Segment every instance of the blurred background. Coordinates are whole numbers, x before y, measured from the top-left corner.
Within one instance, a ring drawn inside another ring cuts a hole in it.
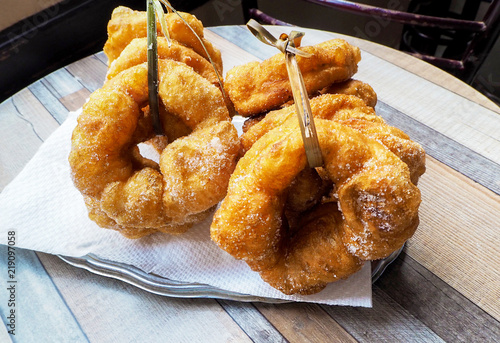
[[[37,79],[67,64],[101,50],[106,38],[106,25],[115,6],[123,5],[139,10],[145,10],[147,0],[0,0],[0,102]],[[301,0],[262,0],[260,1],[248,1],[270,16],[295,25],[326,30],[354,36],[382,44],[397,49],[406,50],[404,37],[408,29],[404,24],[390,23],[382,17],[374,16],[361,16],[315,5]],[[481,19],[492,1],[468,0],[442,0],[438,1],[420,0],[367,0],[357,2],[380,7],[434,15],[451,15],[459,18]],[[246,21],[244,14],[242,0],[178,0],[170,2],[176,9],[193,13],[203,22],[204,26],[243,25]],[[497,39],[492,49],[470,84],[500,105],[500,43]],[[439,46],[433,48],[437,54],[443,54],[446,48]],[[424,44],[413,39],[412,44]]]

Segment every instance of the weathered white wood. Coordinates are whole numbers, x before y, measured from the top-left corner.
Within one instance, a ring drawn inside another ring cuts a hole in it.
[[[68,265],[55,256],[40,253],[40,258],[48,270],[52,280],[71,309],[90,341],[95,342],[140,342],[146,340],[154,342],[251,342],[248,337],[214,299],[179,299],[164,297],[152,294],[119,281],[95,275]]]
[[[382,291],[410,314],[447,342],[495,342],[500,335],[500,327],[495,319],[462,294],[407,255],[405,250],[396,261],[392,263],[379,280],[375,283],[375,287]]]
[[[44,140],[58,127],[58,123],[54,119],[42,105],[37,101],[29,90],[24,89],[11,98],[0,104],[0,136],[4,144],[0,152],[0,190],[4,188],[22,169],[35,153]]]
[[[68,308],[34,252],[13,247],[15,248],[15,274],[7,273],[5,267],[0,274],[0,280],[2,287],[0,294],[0,310],[3,318],[7,318],[12,308],[15,321],[13,331],[14,335],[10,336],[15,342],[87,342],[86,336],[80,328],[72,313]],[[2,245],[0,249],[0,262],[2,266],[7,266],[7,247]],[[9,286],[14,288],[14,306],[8,307],[7,299],[10,295]],[[14,279],[6,278],[10,275],[14,275]],[[1,340],[2,334],[0,334],[0,342],[6,342]],[[22,237],[15,237],[21,240]],[[9,281],[16,281],[10,284]]]

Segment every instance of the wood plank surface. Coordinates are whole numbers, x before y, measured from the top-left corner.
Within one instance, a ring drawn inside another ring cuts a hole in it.
[[[0,342],[7,343],[11,343],[12,341],[12,336],[8,333],[8,329],[3,322],[0,325]]]
[[[14,286],[14,307],[7,307],[7,297],[11,292],[0,292],[0,312],[3,318],[7,318],[11,309],[15,309],[15,327],[10,329],[14,329],[13,342],[87,342],[87,337],[81,329],[77,321],[49,277],[46,273],[35,252],[14,247],[15,255],[14,284],[7,282],[13,279],[6,280],[7,272],[1,272],[0,279],[3,288]],[[0,245],[0,262],[2,266],[7,266],[7,246]],[[0,333],[0,342],[6,342],[1,339],[2,335]]]
[[[218,300],[218,302],[231,317],[254,342],[260,342],[264,343],[269,342],[285,342],[287,341],[279,331],[257,310],[253,304],[224,300]]]
[[[211,342],[248,342],[252,341],[215,300],[211,299],[181,299],[165,297],[152,294],[117,280],[106,278],[68,265],[56,256],[38,253],[40,258],[58,289],[70,308],[74,309],[74,315],[91,342],[142,342],[146,336],[149,342],[185,342],[189,343],[198,341]]]
[[[500,197],[448,167],[428,157],[426,173],[419,184],[422,193],[421,216],[421,223],[413,238],[408,241],[408,254],[413,258],[497,319],[500,320],[500,269],[495,266],[500,265],[500,250],[498,213],[500,213]],[[488,292],[481,286],[488,283]]]
[[[491,265],[498,265],[500,256],[497,216],[499,212],[500,197],[483,187],[476,188],[476,192],[469,186],[478,181],[500,193],[500,151],[500,136],[497,129],[500,119],[494,114],[485,113],[490,125],[485,125],[473,119],[475,112],[469,113],[468,108],[450,108],[451,114],[457,112],[463,120],[459,124],[470,123],[469,127],[475,126],[485,133],[473,144],[463,131],[450,132],[440,117],[430,118],[431,112],[425,120],[419,111],[401,111],[394,107],[404,106],[404,103],[390,95],[395,92],[389,80],[381,91],[386,97],[377,110],[389,123],[401,128],[430,150],[431,154],[450,165],[454,165],[461,173],[456,172],[442,163],[437,162],[432,158],[428,158],[428,170],[419,184],[423,194],[423,203],[421,209],[421,225],[415,236],[410,242],[409,254],[418,256],[419,262],[425,257],[426,261],[425,266],[451,283],[454,287],[470,296],[498,320],[500,305],[500,275],[498,269],[492,270]],[[230,50],[234,53],[233,41],[244,51],[251,52],[258,59],[264,59],[277,52],[255,39],[242,39],[249,34],[243,27],[236,31],[220,27],[213,30],[228,41],[216,40],[221,51]],[[444,237],[454,242],[448,246],[463,246],[463,249],[452,249],[445,251],[439,247]],[[484,281],[492,283],[491,292],[485,293],[478,285]],[[337,35],[323,32],[319,37],[315,37],[311,40],[325,40]],[[463,105],[475,108],[476,104],[465,99]],[[464,232],[456,226],[466,225],[472,229]],[[426,107],[437,106],[443,108],[447,102],[438,104],[427,104]],[[371,58],[373,69],[377,70],[377,59]],[[446,271],[442,267],[442,258],[446,258]],[[455,140],[441,133],[447,130]],[[483,156],[490,156],[496,160],[490,160]],[[379,70],[377,75],[384,75],[383,71]],[[463,174],[476,179],[472,181]],[[435,84],[437,90],[443,86]],[[459,215],[453,223],[449,221]],[[386,99],[393,102],[388,106]],[[452,106],[456,100],[450,100]],[[272,28],[271,32],[280,30]],[[432,263],[438,266],[433,268]]]
[[[383,292],[446,342],[493,342],[500,337],[500,326],[497,320],[483,310],[472,301],[409,256],[406,251],[388,268],[376,284],[377,292]]]
[[[59,126],[51,115],[37,100],[29,90],[25,89],[8,100],[0,104],[0,135],[4,142],[12,142],[13,144],[7,148],[0,149],[0,190],[4,188],[22,169],[35,153],[44,140],[54,130]],[[18,138],[22,136],[22,144]]]
[[[384,103],[379,101],[376,107],[377,113],[383,117],[390,125],[400,128],[405,132],[414,140],[422,144],[427,154],[478,183],[500,195],[500,163],[494,161],[448,137],[436,130],[416,120]]]
[[[357,342],[354,338],[331,317],[318,305],[314,304],[295,303],[285,304],[272,304],[258,303],[254,305],[284,336],[290,342],[328,342],[334,337],[337,342]]]
[[[459,81],[434,68],[424,68],[412,58],[399,52],[387,54],[387,48],[349,37],[370,55],[366,60],[373,64],[374,70],[363,71],[362,75],[370,78],[387,70],[386,60],[395,65],[391,70],[412,80],[423,77],[427,82],[423,84],[445,95],[440,103],[426,103],[426,99],[417,97],[410,103],[396,97],[394,87],[400,82],[394,74],[379,82],[381,98],[377,111],[391,124],[401,128],[424,146],[427,152],[427,170],[419,183],[422,194],[421,223],[414,237],[407,242],[405,250],[373,286],[373,309],[297,303],[282,304],[248,303],[208,299],[176,299],[154,295],[119,281],[102,277],[68,265],[55,256],[40,253],[23,256],[34,273],[25,284],[40,282],[35,289],[53,298],[48,306],[62,305],[62,311],[54,319],[63,318],[74,341],[112,342],[117,341],[141,341],[145,336],[150,341],[175,342],[328,342],[498,342],[500,334],[500,250],[498,214],[500,210],[500,160],[499,109],[481,95]],[[66,118],[68,112],[79,109],[91,93],[102,85],[107,69],[105,56],[102,52],[62,69],[25,89],[0,105],[0,135],[4,142],[16,142],[6,149],[0,149],[0,190],[17,175],[43,142]],[[206,36],[223,53],[225,73],[235,65],[268,57],[278,51],[248,37],[245,27],[216,27],[206,31]],[[433,108],[456,112],[456,121],[447,121],[437,117]],[[320,33],[310,38],[320,40],[332,37],[332,33]],[[0,327],[0,340],[5,336]],[[485,116],[477,119],[477,111]]]
[[[423,323],[416,318],[403,307],[398,304],[383,291],[377,287],[373,287],[373,308],[369,309],[363,308],[322,306],[327,313],[333,318],[348,332],[359,342],[442,342],[442,339]]]

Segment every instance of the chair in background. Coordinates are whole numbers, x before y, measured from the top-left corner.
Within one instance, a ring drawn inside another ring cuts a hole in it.
[[[500,0],[492,0],[484,16],[480,21],[473,18],[457,18],[417,13],[406,12],[367,5],[349,1],[337,0],[303,0],[310,3],[364,16],[378,16],[384,20],[400,23],[405,25],[400,49],[447,71],[471,85],[476,74],[497,40],[500,30]],[[245,19],[252,18],[264,24],[290,25],[289,23],[276,19],[262,12],[258,8],[256,0],[242,1]],[[477,12],[480,0],[467,0],[463,11],[467,14]],[[447,47],[441,57],[437,47],[445,43]],[[425,2],[421,0],[414,0],[414,7],[418,9]],[[444,3],[433,1],[433,3]]]

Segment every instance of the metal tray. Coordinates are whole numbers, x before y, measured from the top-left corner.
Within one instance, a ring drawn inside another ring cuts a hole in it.
[[[63,256],[58,256],[65,262],[73,266],[84,269],[96,274],[120,280],[127,283],[152,293],[164,296],[180,298],[211,298],[231,300],[247,302],[285,303],[291,301],[281,299],[261,297],[224,290],[206,284],[181,282],[152,274],[147,273],[134,266],[102,259],[94,255],[89,255],[80,258]],[[383,273],[389,264],[393,262],[399,255],[403,247],[384,259],[371,262],[372,274],[372,282],[375,282]]]

